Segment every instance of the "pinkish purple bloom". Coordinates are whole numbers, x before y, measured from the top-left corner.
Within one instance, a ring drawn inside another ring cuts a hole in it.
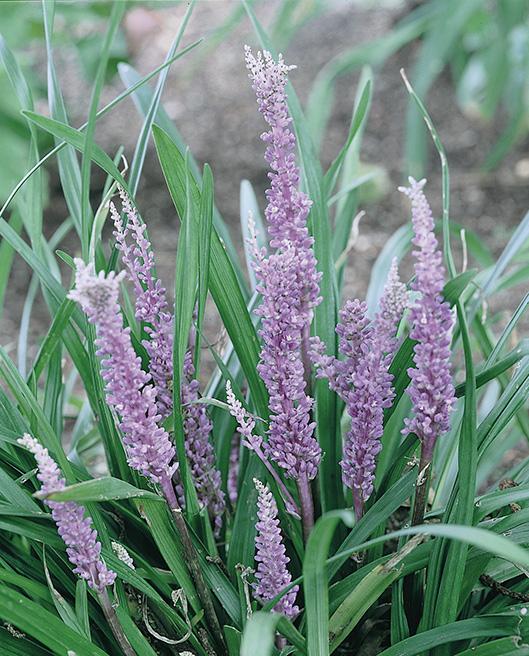
[[[255,484],[258,491],[257,512],[258,517],[256,543],[256,554],[255,559],[258,564],[256,575],[258,582],[255,591],[255,595],[260,602],[265,603],[275,597],[291,583],[291,575],[287,568],[289,561],[283,542],[279,521],[277,517],[278,511],[276,503],[270,490],[259,481],[254,479]],[[299,587],[295,586],[286,593],[274,607],[274,611],[292,619],[298,615],[299,609],[295,604],[296,597]]]
[[[120,189],[123,210],[129,219],[125,228],[120,216],[112,204],[111,211],[115,226],[114,234],[129,278],[133,283],[136,295],[135,313],[138,320],[150,324],[144,329],[150,337],[143,344],[149,356],[149,369],[156,392],[157,405],[162,419],[169,415],[173,406],[172,392],[173,368],[173,317],[169,312],[165,289],[154,273],[155,263],[151,245],[145,234],[146,225],[141,221],[126,193]],[[207,507],[215,526],[215,533],[219,533],[225,506],[224,494],[221,489],[221,475],[215,464],[215,454],[210,439],[212,425],[205,406],[196,403],[200,396],[192,358],[193,344],[184,359],[181,386],[181,394],[186,453],[197,495],[200,504]],[[136,245],[131,246],[126,241],[129,231]]]
[[[287,476],[300,480],[314,479],[321,457],[321,450],[313,434],[315,425],[311,420],[312,399],[305,392],[305,372],[303,358],[315,306],[319,303],[319,281],[321,276],[317,271],[312,245],[313,240],[308,231],[307,222],[311,201],[299,188],[300,173],[295,160],[295,137],[291,129],[285,90],[289,68],[280,56],[276,63],[267,51],[254,57],[246,46],[246,61],[259,109],[271,129],[261,137],[267,144],[265,158],[270,166],[271,187],[266,193],[268,204],[265,212],[274,253],[267,258],[264,251],[255,252],[254,267],[258,283],[257,290],[263,295],[263,301],[257,312],[262,318],[260,334],[263,343],[258,370],[269,392],[271,414],[267,452],[285,471]]]
[[[297,479],[302,477],[315,478],[321,457],[321,450],[314,436],[315,423],[310,420],[313,401],[305,392],[304,368],[301,353],[303,331],[306,324],[303,316],[299,311],[303,282],[298,275],[296,250],[292,248],[272,254],[267,260],[256,261],[257,290],[262,294],[263,302],[256,312],[262,317],[260,333],[263,343],[258,370],[269,392],[269,405],[271,413],[267,450],[271,458],[285,470],[287,476]]]
[[[383,433],[383,409],[390,407],[394,395],[389,367],[397,345],[395,333],[407,303],[406,286],[399,280],[396,260],[393,260],[378,312],[373,323],[368,322],[366,304],[356,299],[347,301],[340,313],[340,322],[336,328],[339,339],[339,350],[342,358],[338,360],[324,354],[325,346],[317,337],[311,340],[311,358],[317,368],[317,378],[329,378],[329,385],[344,401],[351,420],[351,427],[344,442],[342,466],[343,484],[352,489],[357,515],[361,515],[364,501],[372,494],[377,453],[381,450],[380,439]]]
[[[407,302],[406,286],[399,280],[396,261],[394,259],[380,304],[380,308],[371,329],[361,344],[352,379],[353,386],[346,395],[346,407],[351,419],[351,427],[345,439],[342,464],[342,476],[344,484],[352,489],[357,515],[361,515],[363,503],[372,494],[377,455],[381,449],[380,439],[383,433],[383,409],[390,407],[394,396],[392,385],[393,376],[388,372],[397,344],[395,334]]]
[[[140,358],[135,353],[130,336],[130,328],[123,326],[118,300],[120,282],[124,274],[115,275],[112,271],[105,277],[103,273],[95,274],[92,265],[85,265],[82,260],[76,258],[76,287],[68,296],[79,303],[91,322],[96,328],[96,338],[97,353],[101,358],[101,366],[107,400],[118,416],[129,465],[156,483],[172,475],[176,468],[172,463],[175,455],[175,449],[165,429],[157,425],[161,418],[158,412],[155,397],[155,389],[150,382],[150,376],[142,370]]]
[[[415,367],[407,370],[412,380],[408,392],[412,402],[414,417],[406,422],[406,432],[414,432],[422,442],[424,451],[431,457],[436,439],[449,429],[450,412],[455,402],[455,395],[450,370],[450,349],[453,319],[450,307],[442,295],[445,273],[442,257],[434,231],[434,222],[431,210],[423,191],[425,180],[417,181],[409,177],[410,187],[398,189],[410,198],[412,207],[412,219],[414,234],[415,278],[411,287],[420,294],[411,309],[410,316],[412,327],[409,335],[417,342],[414,348]]]
[[[97,538],[97,533],[92,527],[92,521],[90,517],[85,517],[85,508],[74,502],[62,502],[45,500],[46,505],[50,507],[53,519],[57,526],[59,534],[66,545],[68,558],[75,567],[74,572],[87,581],[89,586],[98,592],[102,592],[106,586],[113,585],[117,574],[107,568],[101,557],[101,545]],[[48,452],[37,440],[26,433],[17,443],[27,448],[34,456],[38,467],[37,479],[42,483],[41,492],[45,495],[60,491],[65,488],[65,481],[57,465]]]
[[[150,242],[145,234],[146,225],[140,221],[138,214],[124,190],[120,188],[120,195],[124,212],[128,219],[126,227],[112,202],[110,208],[115,227],[114,235],[130,280],[132,281],[136,295],[135,314],[137,320],[149,324],[144,328],[150,338],[142,342],[149,356],[149,368],[156,393],[156,400],[162,420],[171,413],[173,404],[171,387],[173,375],[172,367],[173,353],[173,317],[168,311],[166,291],[161,282],[153,273],[155,264]],[[135,245],[130,245],[127,241],[130,232]]]

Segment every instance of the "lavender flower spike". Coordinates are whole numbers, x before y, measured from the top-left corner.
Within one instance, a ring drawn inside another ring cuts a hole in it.
[[[183,377],[181,395],[184,406],[183,419],[186,455],[190,465],[191,473],[199,502],[207,508],[214,524],[215,535],[219,535],[222,525],[222,518],[226,506],[224,493],[221,488],[221,475],[215,464],[215,454],[213,446],[209,439],[212,429],[212,423],[207,414],[205,406],[195,402],[200,398],[199,389],[199,382],[194,378],[195,372],[191,349],[185,355],[183,369]]]
[[[260,137],[267,145],[265,157],[273,172],[269,173],[271,188],[265,193],[269,204],[265,212],[271,239],[271,247],[278,248],[286,241],[303,250],[309,249],[313,242],[308,233],[306,221],[312,203],[306,194],[299,190],[300,173],[296,163],[294,151],[297,142],[290,126],[292,120],[289,116],[285,89],[287,82],[287,74],[295,66],[287,66],[280,54],[277,63],[273,60],[271,54],[265,51],[254,57],[249,47],[245,46],[246,63],[256,96],[259,110],[271,129]],[[319,294],[316,288],[315,295]]]
[[[399,280],[396,259],[392,264],[380,304],[380,308],[368,337],[361,345],[361,352],[354,373],[352,390],[347,394],[346,403],[347,411],[351,418],[351,427],[345,440],[342,467],[343,483],[352,489],[356,514],[360,518],[363,508],[363,504],[372,493],[375,474],[376,457],[381,448],[380,439],[383,433],[383,409],[390,406],[394,396],[392,385],[393,377],[388,370],[397,345],[395,334],[407,302],[406,286]]]
[[[74,572],[87,581],[89,586],[99,592],[103,592],[106,586],[112,585],[116,577],[115,573],[107,568],[101,557],[101,545],[97,538],[97,533],[91,526],[92,522],[90,517],[85,517],[85,508],[73,502],[62,502],[48,500],[44,501],[51,509],[53,519],[57,526],[59,534],[67,546],[67,554],[71,563],[75,565]],[[37,440],[26,433],[17,443],[27,448],[34,456],[38,467],[37,479],[42,483],[41,492],[46,495],[65,489],[65,481],[57,465],[48,452]]]
[[[154,273],[154,257],[150,243],[145,234],[145,227],[124,190],[119,188],[124,212],[129,219],[125,228],[120,216],[112,204],[111,211],[115,227],[115,235],[129,279],[133,282],[136,294],[135,313],[137,320],[150,323],[145,329],[149,337],[143,344],[149,356],[149,369],[156,392],[156,401],[162,420],[172,412],[173,403],[171,386],[173,377],[173,316],[169,313],[165,289]],[[205,406],[194,403],[199,397],[199,384],[195,377],[195,371],[192,358],[194,343],[190,343],[190,349],[185,356],[181,389],[186,452],[199,502],[208,509],[215,526],[215,533],[219,534],[225,507],[224,494],[221,489],[221,476],[215,465],[215,455],[210,439],[212,425]],[[135,243],[131,247],[126,240],[130,232]]]
[[[289,69],[280,56],[276,63],[268,52],[254,56],[246,46],[246,60],[259,108],[271,129],[261,137],[267,144],[265,157],[271,168],[271,188],[266,193],[268,203],[266,214],[272,247],[277,251],[265,259],[264,251],[255,254],[254,267],[263,302],[257,313],[263,317],[260,333],[263,343],[259,372],[269,392],[271,416],[267,452],[286,472],[287,476],[295,478],[306,488],[307,482],[315,477],[321,457],[321,450],[313,435],[315,425],[309,420],[313,401],[305,392],[304,352],[310,329],[314,307],[320,302],[319,293],[320,274],[316,271],[316,262],[312,248],[313,241],[307,229],[307,218],[311,203],[308,197],[298,189],[300,173],[295,161],[295,138],[290,128],[285,89]]]
[[[175,449],[166,430],[158,425],[161,417],[157,410],[155,389],[150,382],[150,376],[141,369],[141,360],[136,355],[130,339],[130,328],[123,328],[118,299],[121,274],[116,276],[112,271],[106,278],[102,272],[97,276],[91,265],[85,265],[82,260],[76,259],[76,289],[69,293],[69,297],[79,302],[91,322],[96,326],[98,354],[101,358],[102,377],[105,381],[107,401],[120,418],[119,426],[122,433],[129,465],[159,485],[168,504],[181,539],[187,566],[195,583],[209,625],[222,643],[222,635],[209,590],[206,586],[195,549],[176,496],[171,478],[176,470],[178,464],[171,464],[175,455]]]
[[[114,235],[129,277],[133,284],[136,296],[135,315],[137,320],[148,324],[144,331],[149,335],[149,339],[142,342],[149,356],[149,368],[155,388],[157,406],[163,420],[172,412],[172,393],[171,386],[173,375],[172,367],[173,351],[173,317],[168,311],[168,303],[166,297],[166,291],[160,280],[154,276],[154,257],[150,243],[145,234],[146,225],[140,221],[138,214],[124,190],[119,188],[123,209],[129,220],[126,227],[112,202],[109,209],[115,225]],[[136,245],[131,246],[127,241],[130,233]]]
[[[256,539],[256,554],[255,559],[258,564],[256,575],[258,582],[255,591],[255,595],[263,604],[272,599],[291,583],[291,576],[287,568],[289,560],[283,543],[279,521],[277,517],[278,511],[276,503],[270,490],[258,480],[254,479],[258,494],[257,509],[258,521],[256,525],[258,533]],[[295,586],[279,600],[273,609],[276,613],[281,613],[290,619],[296,618],[300,609],[295,605],[295,601],[299,587]]]
[[[97,354],[101,357],[102,376],[106,384],[107,401],[119,417],[119,427],[122,433],[129,465],[157,484],[171,478],[176,468],[176,464],[171,464],[175,455],[175,449],[166,430],[157,425],[160,419],[155,400],[155,390],[150,381],[150,376],[141,369],[141,360],[136,354],[131,342],[129,327],[123,327],[118,300],[120,282],[123,274],[116,275],[112,272],[105,277],[102,271],[96,276],[92,265],[85,265],[82,260],[76,258],[76,287],[68,296],[79,303],[96,329]]]
[[[442,258],[434,232],[434,222],[431,210],[422,190],[426,180],[417,181],[409,177],[409,188],[398,189],[410,198],[412,207],[412,221],[414,232],[415,279],[411,287],[421,294],[411,309],[410,317],[412,325],[410,337],[418,342],[414,349],[415,368],[410,368],[408,372],[411,378],[411,384],[408,393],[412,402],[414,414],[412,419],[406,421],[406,431],[415,433],[423,445],[423,454],[427,460],[431,459],[436,439],[448,430],[450,412],[455,402],[455,395],[450,370],[450,348],[453,320],[450,306],[442,297],[445,273]]]

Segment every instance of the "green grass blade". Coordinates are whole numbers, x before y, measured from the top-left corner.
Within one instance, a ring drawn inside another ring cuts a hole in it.
[[[428,112],[425,105],[408,80],[403,70],[401,68],[401,74],[407,89],[428,129],[437,151],[441,162],[442,182],[442,203],[443,251],[448,274],[452,278],[456,275],[456,271],[451,248],[450,239],[449,207],[450,197],[449,191],[450,187],[450,181],[448,163],[445,150],[438,133]]]
[[[22,112],[25,116],[39,127],[65,142],[73,146],[81,152],[85,152],[85,148],[86,136],[81,132],[59,121],[53,120],[32,112]],[[89,150],[91,159],[104,171],[108,174],[123,187],[128,190],[128,186],[112,159],[98,146],[93,141]],[[88,232],[86,239],[89,240],[90,232]]]
[[[413,82],[419,96],[425,99],[433,84],[443,69],[453,49],[454,45],[461,36],[463,29],[472,15],[481,5],[481,0],[468,0],[462,3],[457,0],[448,0],[442,3],[432,3],[438,12],[435,20],[431,22],[421,47],[418,59],[414,67]],[[422,124],[422,112],[410,103],[406,117],[405,160],[407,164],[409,173],[417,177],[423,175],[426,161],[426,152],[425,133]],[[443,25],[443,29],[439,29],[439,25]]]
[[[324,176],[324,187],[328,196],[332,194],[343,163],[349,149],[356,135],[360,130],[367,116],[371,100],[372,79],[367,79],[361,93],[360,98],[354,112],[346,142]]]
[[[161,72],[152,98],[144,119],[138,140],[137,141],[133,157],[129,174],[129,183],[132,195],[135,196],[144,162],[152,125],[157,115],[163,91],[169,71],[169,65]],[[174,55],[179,46],[195,5],[195,0],[192,0],[188,5],[186,12],[182,20],[177,34],[171,45],[166,57],[166,62],[170,60]]]
[[[92,212],[90,204],[90,179],[92,160],[92,154],[97,114],[97,107],[104,82],[110,50],[120,23],[126,9],[126,5],[120,2],[113,2],[107,30],[98,59],[98,64],[91,96],[82,154],[81,171],[81,243],[83,259],[87,260],[89,249],[91,229]]]
[[[190,174],[186,161],[185,213],[181,216],[179,239],[176,259],[175,280],[175,311],[173,361],[173,396],[175,439],[180,467],[180,474],[184,488],[186,503],[186,509],[192,516],[198,514],[199,507],[186,456],[182,408],[182,388],[184,359],[189,346],[189,339],[196,299],[198,278],[199,254],[199,239],[200,219],[197,215],[197,208],[192,200]]]
[[[119,479],[111,477],[105,477],[92,479],[66,487],[62,490],[46,496],[46,498],[56,501],[74,501],[79,503],[96,502],[105,502],[110,500],[114,500],[136,498],[146,498],[157,501],[163,501],[162,497],[150,491],[137,488]]]
[[[61,183],[66,203],[79,235],[81,234],[81,173],[74,147],[66,145],[57,151],[57,158]],[[55,11],[55,1],[42,0],[47,59],[48,102],[51,118],[52,118],[68,125],[68,117],[59,82],[57,78],[54,62],[52,43],[54,15]],[[56,146],[61,142],[56,137]]]
[[[206,164],[204,169],[199,218],[199,226],[200,230],[198,244],[198,288],[197,315],[196,330],[197,334],[195,355],[194,359],[197,378],[199,377],[200,365],[201,338],[209,284],[211,241],[213,222],[214,198],[214,188],[213,177],[210,166]]]
[[[502,636],[513,636],[517,634],[517,624],[519,620],[515,614],[511,615],[505,615],[478,617],[451,623],[441,627],[415,635],[381,652],[380,656],[417,656],[427,653],[429,649],[459,641]],[[472,653],[479,653],[473,647]],[[492,652],[499,656],[500,652]]]
[[[45,646],[58,654],[65,654],[69,651],[74,650],[77,656],[108,656],[104,651],[69,627],[60,619],[34,602],[4,585],[0,585],[0,617],[25,633],[40,641]]]
[[[3,240],[0,244],[0,320],[1,320],[3,313],[5,295],[14,258],[15,250],[12,245],[8,240]],[[15,234],[20,235],[23,224],[20,214],[18,212],[14,212],[10,220],[9,225]]]
[[[215,229],[213,229],[211,237],[210,270],[210,291],[239,358],[250,387],[253,403],[258,415],[264,418],[268,415],[268,404],[266,391],[256,369],[259,358],[259,344],[256,332],[249,314],[232,265]],[[155,125],[153,131],[158,155],[170,194],[180,217],[185,216],[185,189],[186,171],[184,158],[171,138]],[[196,207],[195,216],[198,214],[201,194],[196,182],[190,179],[192,199]]]
[[[278,614],[273,614],[261,612],[255,612],[246,625],[242,638],[240,656],[272,656],[274,649],[276,631],[279,620],[281,616]]]
[[[33,247],[40,253],[42,234],[42,176],[40,170],[36,175],[32,178],[26,192],[23,204],[21,203],[22,218]],[[33,111],[33,100],[30,88],[19,66],[17,61],[4,39],[0,35],[0,57],[22,110]],[[39,160],[38,141],[38,136],[33,125],[29,123],[30,136],[29,151],[29,159],[30,165]]]
[[[458,524],[472,525],[474,513],[474,499],[476,487],[477,454],[478,446],[477,426],[476,385],[470,338],[463,307],[459,303],[457,308],[465,358],[466,377],[463,420],[458,445],[458,498],[455,512],[449,515],[449,521]],[[459,543],[451,543],[448,549],[442,575],[439,581],[438,594],[434,614],[435,626],[441,626],[454,621],[457,616],[457,605],[453,603],[460,595],[468,547]],[[440,653],[447,653],[442,648]]]
[[[335,611],[329,621],[330,640],[332,653],[345,640],[361,619],[364,614],[400,575],[399,563],[417,547],[422,537],[418,536],[415,540],[410,541],[386,562],[377,566],[360,581]]]
[[[139,89],[166,67],[184,55],[196,46],[201,42],[197,41],[176,54],[173,58],[157,67],[143,78],[139,78],[136,82],[101,109],[96,113],[98,118],[106,114],[119,104],[120,102]],[[3,217],[7,209],[16,197],[19,192],[32,177],[42,166],[48,160],[68,145],[66,141],[62,141],[39,160],[21,179],[12,190],[0,210],[0,217]],[[79,129],[80,132],[86,128],[86,122]]]

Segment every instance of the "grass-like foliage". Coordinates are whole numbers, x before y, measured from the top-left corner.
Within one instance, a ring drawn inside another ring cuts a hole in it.
[[[529,391],[529,349],[515,329],[529,301],[525,296],[505,327],[487,309],[493,295],[529,279],[524,257],[529,225],[526,215],[496,262],[472,232],[465,235],[463,271],[451,253],[448,159],[424,106],[405,78],[406,85],[440,155],[443,196],[442,218],[436,223],[428,202],[425,181],[408,180],[401,229],[389,238],[373,268],[366,302],[342,294],[357,202],[355,164],[370,102],[371,80],[362,76],[346,143],[328,169],[323,171],[304,115],[288,77],[292,70],[272,48],[249,3],[243,3],[261,48],[241,52],[265,127],[263,152],[270,171],[270,187],[262,204],[247,181],[242,184],[242,223],[246,254],[243,262],[215,205],[213,172],[207,164],[201,171],[159,102],[169,66],[197,45],[180,47],[192,4],[162,66],[143,79],[129,67],[122,70],[127,91],[98,111],[108,60],[126,4],[112,4],[84,127],[70,127],[53,62],[53,2],[43,2],[48,57],[49,117],[35,113],[29,89],[14,56],[3,42],[0,54],[30,130],[30,166],[0,211],[0,297],[6,287],[15,251],[34,272],[25,304],[30,310],[39,287],[51,318],[33,362],[28,359],[26,326],[17,364],[0,346],[0,650],[3,655],[149,656],[170,654],[268,656],[275,654],[491,655],[528,654],[529,552],[525,518],[529,508],[529,459],[501,462],[506,451],[529,438],[526,402]],[[140,217],[134,200],[151,136],[179,221],[173,303],[157,273],[145,218]],[[128,172],[119,170],[120,154],[106,154],[93,139],[98,118],[132,95],[144,122]],[[69,218],[50,240],[42,232],[42,165],[56,156]],[[204,333],[205,305],[212,302],[228,338],[224,349],[208,342]],[[108,176],[98,205],[89,189],[93,166]],[[70,254],[57,249],[69,229],[78,233],[78,248]],[[44,155],[38,150],[41,131],[53,137],[56,146]],[[104,461],[105,476],[93,476],[93,454]],[[215,370],[207,382],[201,374],[206,353]],[[398,270],[414,271],[408,282]],[[155,90],[146,83],[158,73]]]

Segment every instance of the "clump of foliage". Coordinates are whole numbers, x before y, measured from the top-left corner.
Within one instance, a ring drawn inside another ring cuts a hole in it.
[[[451,249],[448,161],[427,112],[409,84],[408,89],[431,132],[442,161],[443,205],[440,239],[421,179],[399,189],[411,203],[411,224],[390,239],[375,264],[366,301],[342,297],[351,222],[346,201],[356,184],[342,175],[344,163],[358,150],[357,137],[369,106],[370,81],[361,89],[346,143],[329,168],[323,173],[282,56],[270,54],[266,34],[246,5],[264,52],[246,51],[246,66],[267,130],[262,136],[271,179],[262,220],[247,182],[243,216],[249,283],[214,201],[212,169],[206,164],[201,172],[159,104],[168,66],[197,44],[179,50],[192,5],[169,52],[153,94],[139,76],[118,99],[96,111],[110,50],[125,7],[113,3],[85,128],[69,127],[55,76],[50,118],[23,107],[30,125],[36,164],[10,195],[27,194],[29,244],[1,217],[3,247],[17,250],[33,270],[52,319],[28,374],[20,370],[0,346],[0,605],[2,653],[151,656],[157,654],[238,655],[361,653],[412,654],[529,654],[526,508],[528,459],[500,466],[507,447],[529,438],[525,406],[529,389],[528,344],[513,342],[516,326],[529,301],[526,295],[503,330],[482,309],[492,294],[527,279],[526,267],[517,258],[529,235],[529,218],[523,220],[496,264],[471,233],[466,236],[466,251],[482,268],[457,271]],[[147,228],[133,202],[150,133],[180,222],[173,304],[157,274]],[[62,278],[51,244],[42,235],[38,185],[30,184],[45,160],[57,154],[64,194],[79,241],[79,253],[58,253],[70,270]],[[128,179],[93,139],[96,119],[126,96],[141,93],[144,122]],[[222,353],[208,343],[217,368],[206,385],[200,378],[205,308],[210,295],[230,341]],[[94,212],[90,200],[90,173],[93,162],[109,176],[100,205]],[[41,159],[36,127],[54,136],[58,145]],[[100,446],[107,474],[94,477],[89,457]],[[398,271],[410,248],[414,274],[407,284]],[[111,241],[100,238],[105,221],[114,224]],[[18,90],[25,88],[17,66],[11,69]]]

